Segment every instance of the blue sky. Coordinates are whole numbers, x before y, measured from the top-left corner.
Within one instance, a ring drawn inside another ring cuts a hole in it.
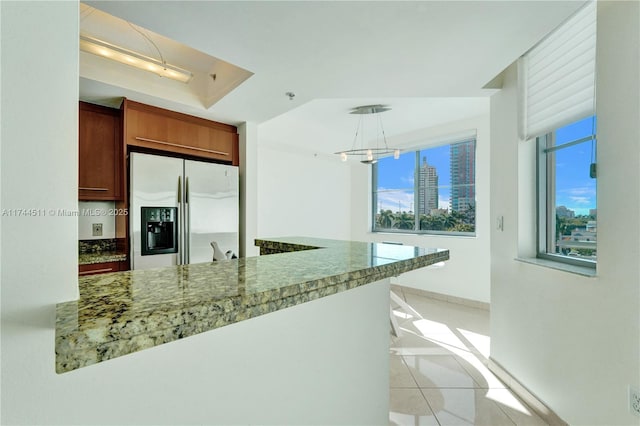
[[[556,152],[556,206],[563,205],[572,210],[578,215],[588,215],[590,209],[596,208],[596,180],[589,177],[589,167],[592,160],[592,143],[588,141]],[[415,211],[413,191],[414,179],[415,151],[402,153],[398,160],[388,157],[378,161],[378,205],[376,211],[389,209],[393,211]],[[429,164],[436,167],[439,178],[439,208],[448,208],[450,199],[449,144],[421,151],[420,156],[420,165],[422,160],[425,155]],[[555,134],[556,144],[560,145],[592,134],[593,116],[560,129]]]
[[[413,194],[414,182],[415,150],[401,154],[397,161],[390,157],[379,160],[378,188],[379,187],[377,212],[381,209],[389,209],[397,212],[400,205],[400,211],[415,211]],[[450,150],[449,145],[445,145],[420,151],[420,166],[423,162],[423,157],[427,156],[427,163],[436,167],[439,180],[439,208],[448,208],[450,199]]]
[[[593,144],[590,140],[567,148],[556,151],[556,206],[563,205],[570,209],[575,211],[576,215],[588,215],[590,209],[596,209],[596,179],[590,178],[589,170],[592,159]],[[590,117],[557,130],[555,136],[557,146],[591,135],[593,131],[595,117]],[[595,162],[595,152],[593,156]]]

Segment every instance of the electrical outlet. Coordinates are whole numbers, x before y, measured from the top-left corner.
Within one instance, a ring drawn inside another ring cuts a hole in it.
[[[631,386],[629,386],[629,408],[631,412],[638,416],[640,416],[640,391],[637,389]]]
[[[103,224],[101,223],[95,223],[93,224],[92,225],[92,236],[102,236],[103,234]]]

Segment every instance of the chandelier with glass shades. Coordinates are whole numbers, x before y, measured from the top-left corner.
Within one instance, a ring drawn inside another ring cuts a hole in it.
[[[391,110],[388,105],[371,105],[359,106],[352,109],[349,113],[360,115],[353,142],[351,149],[334,153],[340,155],[342,161],[347,161],[349,156],[356,157],[362,164],[374,164],[381,158],[393,154],[394,158],[398,160],[400,153],[400,149],[396,148],[390,148],[387,143],[383,125],[381,120],[380,113]],[[372,136],[364,134],[371,129],[375,132],[375,138],[367,140]],[[377,119],[373,125],[366,119],[369,117],[373,118],[374,114]]]

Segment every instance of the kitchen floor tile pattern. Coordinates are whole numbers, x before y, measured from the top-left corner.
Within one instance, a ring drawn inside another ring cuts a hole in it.
[[[489,312],[456,304],[433,299],[406,292],[394,285],[393,291],[416,312],[407,312],[397,305],[392,304],[400,329],[399,337],[390,337],[390,402],[389,425],[485,425],[489,426],[514,425],[547,425],[544,421],[489,370],[486,365],[489,354]]]

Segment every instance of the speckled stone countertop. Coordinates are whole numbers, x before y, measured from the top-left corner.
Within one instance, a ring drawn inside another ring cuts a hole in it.
[[[102,263],[110,262],[123,261],[127,260],[127,256],[126,253],[110,252],[102,252],[98,253],[89,253],[79,254],[78,265],[84,265]]]
[[[129,271],[83,277],[79,279],[80,300],[57,304],[56,309],[56,372],[62,373],[272,312],[390,277],[449,259],[449,250],[419,248],[409,246],[291,237],[256,240],[256,245],[289,252],[248,258],[136,271]]]
[[[127,255],[123,247],[124,243],[124,239],[109,238],[105,239],[85,240],[79,240],[79,257],[78,261],[79,265],[87,265],[101,263],[124,261],[127,260]]]

